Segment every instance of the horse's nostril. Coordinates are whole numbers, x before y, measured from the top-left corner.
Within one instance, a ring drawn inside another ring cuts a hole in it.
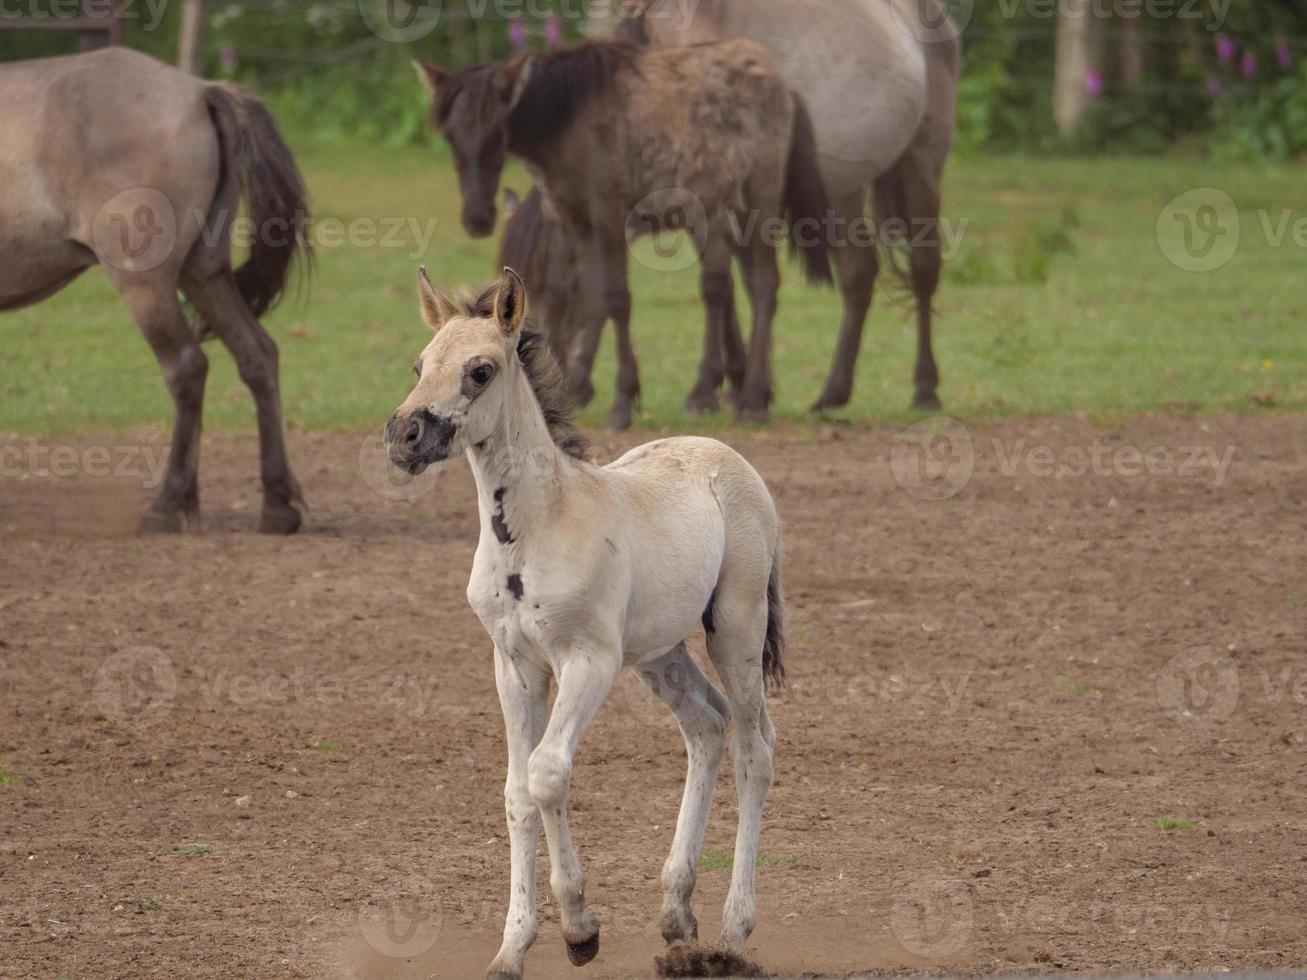
[[[405,443],[410,446],[414,445],[420,441],[423,433],[423,426],[420,419],[410,419],[407,423],[404,429],[403,438]]]

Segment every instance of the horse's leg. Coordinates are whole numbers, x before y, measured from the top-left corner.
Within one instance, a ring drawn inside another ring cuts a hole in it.
[[[579,267],[576,290],[575,322],[571,326],[570,350],[566,365],[569,381],[579,405],[586,406],[593,399],[594,391],[591,376],[608,311],[604,293],[606,282],[605,258],[599,248],[588,246],[581,250],[578,259]]]
[[[700,413],[715,412],[718,408],[718,392],[724,377],[723,352],[725,343],[727,310],[733,288],[731,276],[731,251],[729,241],[722,232],[716,229],[691,229],[695,234],[703,235],[704,246],[701,256],[701,294],[705,309],[706,320],[703,350],[697,383],[686,399],[685,406],[688,411]]]
[[[518,664],[496,647],[495,652],[496,681],[505,722],[508,764],[504,795],[511,856],[510,898],[502,945],[488,971],[490,980],[516,980],[522,976],[525,956],[537,933],[536,882],[536,859],[540,826],[539,811],[528,789],[528,760],[543,732],[547,709],[548,677],[530,667]]]
[[[731,385],[733,398],[743,387],[745,381],[747,365],[746,348],[741,331],[733,283],[728,291],[724,334],[723,339],[726,373]]]
[[[855,241],[848,236],[833,250],[843,298],[844,314],[830,373],[821,394],[812,407],[813,412],[845,406],[849,402],[867,313],[870,308],[879,264],[875,240]],[[850,229],[861,226],[865,219],[864,191],[836,203],[836,211],[844,227]]]
[[[264,497],[260,528],[263,533],[292,533],[300,527],[302,502],[300,487],[288,463],[279,388],[279,358],[277,345],[251,313],[240,294],[228,269],[216,274],[185,280],[183,286],[186,295],[233,356],[240,375],[255,400],[260,440],[260,466]]]
[[[105,268],[126,302],[157,359],[174,402],[175,417],[170,450],[162,490],[142,521],[142,530],[154,532],[176,532],[198,523],[199,509],[197,480],[203,400],[208,363],[194,332],[187,323],[177,296],[177,283],[163,274],[151,277]]]
[[[528,759],[528,790],[542,816],[551,863],[551,886],[560,908],[561,923],[570,961],[580,967],[594,958],[599,948],[599,923],[584,901],[585,877],[570,835],[567,813],[573,758],[580,739],[608,693],[620,667],[620,655],[577,656],[565,662],[557,676],[558,690],[545,734]]]
[[[913,407],[922,410],[934,411],[942,407],[937,394],[939,374],[933,352],[932,335],[932,303],[940,278],[942,262],[939,223],[941,205],[940,176],[928,152],[912,147],[898,165],[898,175],[908,219],[911,239],[910,270],[917,309],[918,341],[914,381],[915,388]]]
[[[731,885],[724,907],[720,942],[739,951],[756,925],[755,873],[762,809],[772,781],[772,755],[775,733],[767,714],[761,658],[768,614],[766,572],[758,573],[769,566],[766,556],[758,553],[747,560],[729,558],[715,593],[712,631],[707,632],[707,648],[723,686],[733,727],[732,758],[739,804],[739,812]]]
[[[737,416],[744,421],[766,421],[773,393],[772,360],[772,328],[777,306],[779,274],[776,247],[763,235],[757,235],[747,245],[742,265],[751,301],[752,315],[752,330],[749,342],[746,379],[736,403]]]
[[[604,292],[608,316],[614,321],[618,371],[614,404],[607,419],[607,427],[620,431],[630,428],[634,408],[638,404],[640,393],[638,367],[633,348],[630,325],[632,305],[628,282],[627,252],[624,239],[618,238],[608,244],[604,251],[605,265],[605,281]]]
[[[673,844],[662,871],[664,896],[661,929],[664,940],[669,943],[698,938],[697,921],[692,912],[690,902],[696,879],[696,869],[723,750],[729,709],[725,699],[689,655],[683,642],[667,654],[640,667],[639,674],[652,691],[667,704],[677,718],[687,748],[687,776]]]

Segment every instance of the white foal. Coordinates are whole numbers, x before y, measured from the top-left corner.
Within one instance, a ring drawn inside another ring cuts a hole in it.
[[[435,335],[415,365],[420,382],[385,428],[393,463],[411,473],[466,452],[477,482],[481,533],[467,595],[494,644],[495,674],[506,726],[508,765],[505,798],[511,849],[511,895],[502,947],[488,970],[491,977],[520,977],[537,929],[535,865],[540,822],[546,830],[553,888],[571,961],[582,966],[598,952],[599,923],[585,903],[584,876],[568,827],[568,799],[575,749],[622,667],[630,664],[675,714],[688,747],[688,776],[672,848],[663,870],[663,937],[670,942],[698,937],[689,899],[729,720],[734,723],[733,756],[740,811],[731,887],[724,909],[721,943],[740,951],[757,922],[754,880],[761,810],[772,779],[774,730],[767,716],[763,679],[783,680],[779,524],[771,496],[757,472],[733,450],[711,439],[679,438],[646,444],[604,468],[585,462],[579,438],[569,423],[565,380],[542,338],[523,328],[526,292],[517,275],[507,269],[501,284],[455,304],[419,275],[422,314]],[[724,696],[689,657],[683,640],[701,623]],[[550,676],[559,686],[552,713],[546,708]]]

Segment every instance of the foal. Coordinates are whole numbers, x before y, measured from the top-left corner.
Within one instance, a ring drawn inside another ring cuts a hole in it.
[[[721,943],[740,950],[757,922],[754,877],[762,806],[771,782],[775,732],[767,714],[763,679],[783,680],[779,526],[774,504],[762,479],[744,459],[720,442],[699,438],[670,439],[641,446],[605,468],[589,464],[567,416],[568,389],[543,339],[524,327],[525,288],[515,273],[507,269],[500,284],[455,304],[419,275],[422,315],[435,334],[416,364],[420,382],[385,427],[390,460],[411,474],[465,452],[477,482],[481,531],[467,595],[493,642],[496,680],[505,720],[508,762],[505,796],[511,853],[511,894],[502,947],[488,970],[491,977],[521,977],[526,951],[537,935],[535,865],[540,823],[546,832],[554,890],[571,961],[582,966],[598,952],[599,923],[584,901],[584,875],[569,832],[567,807],[574,752],[622,667],[629,664],[676,715],[688,748],[687,779],[672,849],[663,869],[662,935],[669,943],[698,936],[689,900],[729,718],[734,726],[733,755],[740,812],[731,888],[725,904]],[[708,651],[726,693],[719,692],[688,655],[684,640],[703,621]],[[552,714],[546,703],[551,676],[558,685]]]

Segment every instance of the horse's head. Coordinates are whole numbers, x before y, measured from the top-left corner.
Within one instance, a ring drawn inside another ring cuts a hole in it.
[[[469,235],[477,238],[489,236],[495,227],[497,193],[508,150],[509,136],[509,117],[520,93],[527,59],[523,57],[506,64],[498,63],[476,66],[451,74],[434,65],[419,61],[413,62],[432,99],[432,123],[443,133],[452,150],[463,198],[462,222]]]
[[[419,379],[413,391],[385,426],[385,441],[391,463],[413,475],[485,441],[492,435],[499,420],[523,322],[526,302],[525,287],[516,273],[506,267],[502,281],[474,300],[457,304],[432,285],[424,269],[420,270],[418,287],[422,316],[434,335],[413,367]]]

